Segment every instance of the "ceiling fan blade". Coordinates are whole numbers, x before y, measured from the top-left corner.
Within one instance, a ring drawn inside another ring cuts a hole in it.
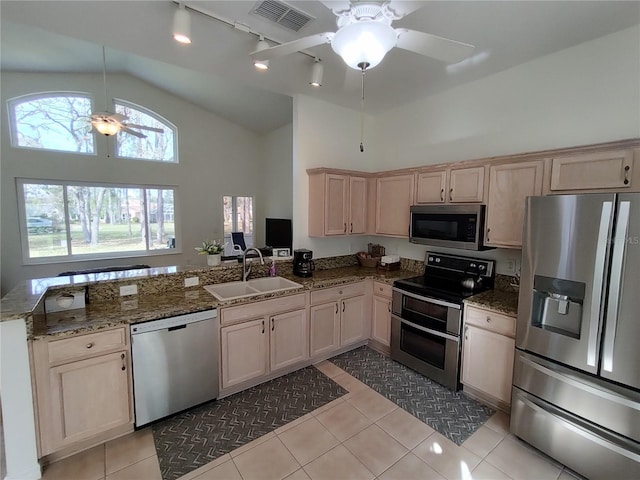
[[[160,128],[153,127],[135,124],[127,123],[123,123],[123,127],[139,129],[147,130],[156,132],[160,133],[164,133],[164,130]]]
[[[395,15],[395,19],[399,19],[417,10],[426,4],[424,1],[407,1],[391,0],[388,6],[388,10],[392,11]]]
[[[351,7],[351,2],[348,0],[342,0],[338,1],[334,0],[333,1],[329,0],[325,1],[324,0],[320,0],[320,4],[321,3],[329,9],[335,14],[339,14],[341,12],[348,11]]]
[[[250,54],[253,60],[261,60],[259,61],[269,60],[307,49],[308,48],[327,43],[330,43],[334,35],[334,32],[325,32],[301,38],[296,40],[272,47],[257,51],[255,51]]]
[[[121,132],[124,132],[135,136],[141,138],[147,138],[146,135],[131,129],[124,125],[121,128]]]
[[[402,28],[394,29],[398,35],[397,47],[439,60],[449,64],[460,62],[471,55],[475,46],[426,33]]]

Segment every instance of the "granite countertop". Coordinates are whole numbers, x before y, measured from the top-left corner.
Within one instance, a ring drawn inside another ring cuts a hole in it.
[[[516,317],[518,309],[518,292],[495,289],[493,290],[489,290],[465,299],[465,303],[471,305],[492,310],[501,313],[511,316]]]
[[[397,279],[415,276],[415,272],[403,270],[389,271],[380,271],[374,268],[352,266],[315,271],[313,277],[305,278],[289,275],[282,276],[301,284],[301,288],[285,291],[275,292],[221,302],[201,287],[186,288],[164,292],[160,295],[141,295],[124,297],[115,301],[101,301],[88,303],[85,309],[71,310],[50,315],[46,319],[44,314],[32,311],[46,292],[46,287],[37,293],[22,287],[3,298],[3,309],[6,306],[17,312],[21,309],[20,317],[32,316],[32,324],[28,326],[28,338],[34,340],[54,336],[58,337],[79,334],[124,325],[159,319],[234,305],[250,303],[280,296],[291,295],[314,289],[325,288],[359,281],[370,278],[390,284]],[[53,286],[61,285],[54,282]],[[12,305],[11,300],[17,300]]]

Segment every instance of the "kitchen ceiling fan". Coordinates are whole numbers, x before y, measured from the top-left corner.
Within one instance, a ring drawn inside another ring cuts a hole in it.
[[[320,1],[336,15],[338,31],[319,33],[275,46],[254,51],[250,54],[254,61],[263,62],[323,44],[330,43],[334,51],[341,56],[348,66],[363,72],[374,67],[380,63],[388,51],[396,47],[450,64],[459,62],[470,56],[475,47],[468,44],[426,33],[403,28],[392,28],[391,23],[406,16],[420,7],[420,2],[392,0],[382,2],[370,1]]]
[[[140,138],[147,138],[144,134],[133,129],[153,131],[164,134],[164,130],[159,128],[129,123],[127,122],[128,116],[122,114],[105,111],[92,113],[90,118],[92,130],[107,136],[115,135],[119,132],[124,132]],[[105,106],[108,105],[108,100],[106,80],[106,63],[105,46],[102,47],[103,61],[103,81],[105,100]]]

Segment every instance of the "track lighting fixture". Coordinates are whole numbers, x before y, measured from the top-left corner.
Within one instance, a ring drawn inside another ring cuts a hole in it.
[[[177,41],[184,44],[191,44],[191,20],[188,12],[186,11],[184,3],[179,3],[179,7],[174,14],[173,27],[173,38]]]
[[[269,69],[269,60],[254,60],[254,66],[259,69],[264,70]],[[264,49],[270,48],[270,45],[265,41],[263,36],[261,35],[258,42],[256,46],[256,51],[266,50]]]
[[[312,68],[310,85],[315,86],[313,87],[318,87],[322,86],[323,72],[323,66],[320,62],[319,58],[315,57],[314,62]]]

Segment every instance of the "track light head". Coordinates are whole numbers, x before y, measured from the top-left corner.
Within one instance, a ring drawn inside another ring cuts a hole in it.
[[[173,28],[172,33],[175,40],[180,43],[187,44],[191,44],[191,20],[189,14],[186,10],[184,4],[180,2],[178,10],[174,13]]]
[[[259,69],[263,70],[267,70],[269,67],[269,60],[259,60],[257,58],[254,62],[254,66]],[[270,46],[261,35],[256,47],[256,51],[264,50],[271,47]]]
[[[318,58],[316,58],[312,68],[310,85],[314,87],[318,87],[322,86],[323,72],[323,66]]]

